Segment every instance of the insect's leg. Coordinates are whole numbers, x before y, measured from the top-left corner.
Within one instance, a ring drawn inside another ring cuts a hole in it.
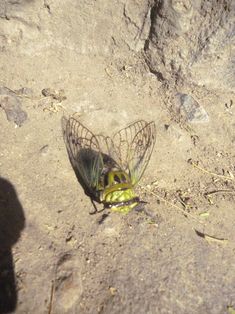
[[[105,210],[105,207],[103,207],[103,208],[97,211],[99,213]]]
[[[94,208],[94,211],[89,213],[91,215],[96,214],[98,211],[97,207],[93,199],[91,197],[90,199],[92,204]]]
[[[106,207],[104,206],[102,209],[98,210],[96,205],[93,199],[92,200],[92,196],[90,199],[93,205],[94,209],[94,210],[95,211],[88,213],[92,215],[98,213],[103,212],[101,211],[105,210]]]

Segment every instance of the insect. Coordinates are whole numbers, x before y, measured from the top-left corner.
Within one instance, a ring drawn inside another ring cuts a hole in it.
[[[155,122],[146,123],[143,119],[133,123],[114,134],[112,138],[108,136],[100,135],[95,135],[79,121],[76,114],[68,118],[63,117],[62,122],[63,134],[69,158],[77,177],[85,192],[90,198],[97,212],[94,201],[104,204],[104,208],[110,208],[111,210],[123,213],[127,213],[137,205],[145,202],[141,201],[134,191],[135,186],[141,178],[147,166],[152,153],[156,138]]]

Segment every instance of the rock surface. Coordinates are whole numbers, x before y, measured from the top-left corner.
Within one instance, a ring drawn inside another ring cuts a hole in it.
[[[22,126],[23,124],[27,119],[27,114],[21,107],[21,102],[17,96],[15,92],[12,91],[5,87],[0,87],[0,106],[5,112],[8,121],[13,121],[18,126]]]
[[[206,123],[209,121],[209,117],[207,113],[203,107],[192,97],[190,95],[178,93],[176,96],[176,106],[177,106],[179,110],[181,115],[185,117],[187,122],[192,123]]]
[[[208,88],[234,90],[235,84],[235,68],[234,64],[235,52],[234,46],[235,40],[234,24],[235,20],[235,3],[233,0],[211,1],[195,1],[185,0],[179,1],[175,0],[171,1],[154,1],[151,11],[151,19],[149,36],[145,46],[149,66],[152,72],[157,74],[159,78],[169,81],[170,84],[181,84],[190,82],[197,85],[203,86],[207,86]]]

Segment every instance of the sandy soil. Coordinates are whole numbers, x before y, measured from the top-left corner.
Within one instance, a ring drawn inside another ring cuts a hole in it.
[[[4,108],[0,108],[0,188],[1,213],[0,218],[1,260],[0,264],[1,278],[0,288],[2,292],[0,312],[5,313],[137,313],[226,313],[235,307],[235,234],[234,229],[235,213],[234,202],[235,190],[234,117],[235,113],[234,94],[226,91],[186,85],[177,91],[165,85],[149,72],[141,52],[127,51],[117,54],[79,53],[70,47],[55,44],[47,47],[42,45],[41,32],[36,41],[41,44],[40,49],[30,44],[31,37],[8,44],[13,45],[2,51],[0,62],[1,74],[0,85],[16,91],[23,87],[29,88],[23,93],[15,93],[28,117],[21,127],[8,120]],[[95,133],[111,134],[131,122],[140,119],[155,121],[157,130],[155,147],[148,168],[136,191],[147,203],[145,212],[132,211],[127,215],[112,213],[106,217],[105,212],[90,216],[92,205],[79,184],[69,162],[63,140],[60,121],[62,116],[78,112],[83,123]],[[204,107],[210,120],[203,123],[187,123],[175,106],[175,92],[190,94]],[[44,96],[41,91],[46,88],[60,92],[60,97]]]

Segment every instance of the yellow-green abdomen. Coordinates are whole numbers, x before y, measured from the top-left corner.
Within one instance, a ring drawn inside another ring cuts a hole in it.
[[[139,199],[136,195],[133,189],[132,183],[130,181],[129,176],[125,172],[121,171],[111,171],[105,175],[106,184],[104,184],[104,188],[101,195],[101,200],[104,204],[104,205],[114,211],[123,213],[127,213],[135,207],[138,203]]]
[[[110,193],[106,195],[104,202],[105,204],[109,204],[109,206],[111,210],[123,213],[127,213],[135,207],[138,203],[137,198],[133,190],[134,189],[127,189],[125,190],[119,190],[111,192]]]

